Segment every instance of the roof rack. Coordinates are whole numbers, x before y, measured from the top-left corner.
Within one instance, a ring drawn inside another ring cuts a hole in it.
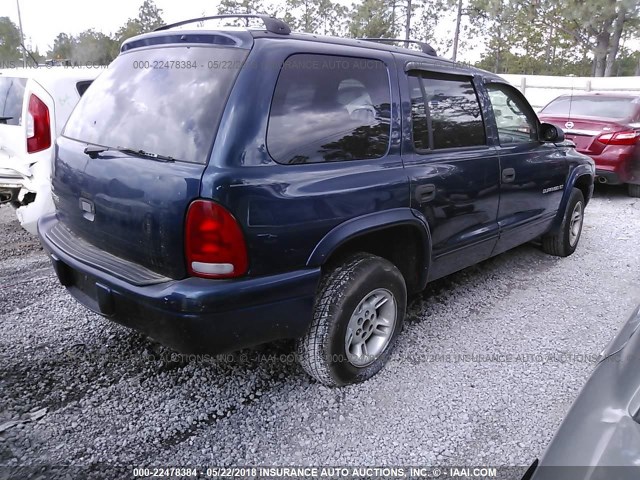
[[[264,14],[224,14],[222,15],[208,16],[190,19],[162,26],[155,29],[154,31],[160,31],[192,23],[195,23],[207,20],[230,18],[260,18],[264,23],[265,27],[268,32],[277,34],[288,35],[291,31],[290,27],[283,21],[274,17]]]
[[[359,38],[356,40],[370,41],[372,42],[394,44],[393,43],[415,44],[419,45],[423,53],[433,56],[437,56],[437,52],[432,46],[425,42],[415,40],[403,39],[376,38],[375,38]]]

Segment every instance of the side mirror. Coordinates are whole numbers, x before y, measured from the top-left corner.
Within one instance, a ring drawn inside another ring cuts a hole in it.
[[[540,141],[548,143],[562,143],[565,139],[564,132],[561,128],[549,123],[542,123],[540,129]]]

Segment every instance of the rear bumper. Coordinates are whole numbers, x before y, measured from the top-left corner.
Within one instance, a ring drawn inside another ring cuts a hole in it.
[[[600,168],[596,170],[596,183],[604,183],[608,184],[617,185],[624,183],[620,178],[618,174],[613,170],[605,170]]]
[[[621,184],[629,183],[640,184],[640,147],[634,146],[630,147],[624,146],[614,146],[605,148],[601,155],[593,156],[592,157],[596,164],[596,169],[597,177],[596,182],[600,183]]]
[[[37,153],[29,157],[28,161],[21,160],[17,157],[0,159],[0,203],[10,202],[17,209],[16,214],[22,227],[33,235],[37,235],[37,221],[43,215],[53,213],[54,207],[51,195],[51,149],[46,151]]]
[[[17,202],[20,191],[25,187],[24,182],[24,178],[16,172],[9,172],[4,169],[0,168],[0,203],[13,202]]]
[[[167,281],[151,285],[136,286],[79,260],[57,246],[46,234],[58,223],[53,214],[40,219],[38,227],[42,245],[49,256],[59,279],[73,297],[86,307],[112,320],[141,332],[167,346],[182,353],[223,353],[284,338],[296,338],[302,336],[311,321],[314,296],[320,276],[320,268],[301,270],[270,276],[230,280],[211,280],[196,278]]]

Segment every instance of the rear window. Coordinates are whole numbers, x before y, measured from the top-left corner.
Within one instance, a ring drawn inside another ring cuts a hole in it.
[[[323,55],[299,54],[289,57],[283,66],[278,79],[272,103],[268,125],[267,142],[268,151],[275,161],[285,164],[293,164],[382,158],[388,150],[390,134],[390,85],[386,67],[381,61],[368,59]]]
[[[562,97],[553,101],[540,112],[550,115],[558,115],[566,117],[573,116],[596,117],[616,119],[626,119],[631,117],[639,100],[627,97],[602,96],[581,97]]]
[[[27,80],[23,78],[9,77],[0,76],[0,124],[4,124],[17,126],[22,124],[22,113],[25,88]]]
[[[120,55],[94,82],[82,97],[67,123],[64,133],[66,137],[101,146],[139,150],[193,163],[206,163],[207,159],[222,112],[240,66],[246,57],[248,51],[235,48],[182,47],[141,49]],[[234,68],[214,68],[221,65]]]

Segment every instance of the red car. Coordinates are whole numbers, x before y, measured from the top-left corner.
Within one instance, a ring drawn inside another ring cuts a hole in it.
[[[563,95],[555,99],[543,108],[539,114],[541,121],[555,124],[565,130],[565,137],[575,143],[577,151],[590,156],[596,162],[596,181],[600,183],[619,184],[627,184],[629,196],[640,197],[640,94],[591,93],[576,95]]]

